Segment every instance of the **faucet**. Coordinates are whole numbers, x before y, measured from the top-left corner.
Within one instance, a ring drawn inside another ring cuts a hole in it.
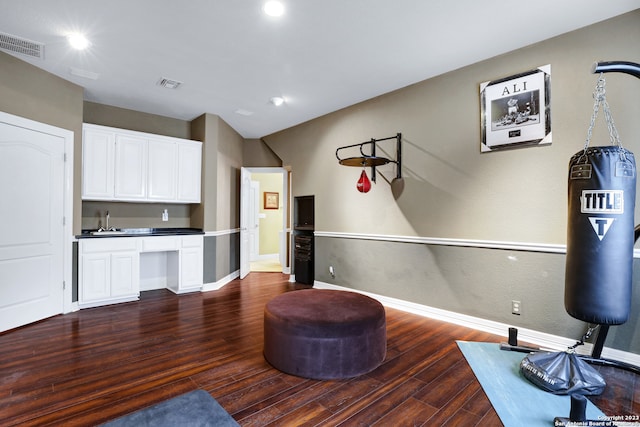
[[[117,231],[115,227],[109,227],[109,223],[110,215],[109,211],[106,211],[106,227],[100,227],[98,230],[98,232],[109,231]]]

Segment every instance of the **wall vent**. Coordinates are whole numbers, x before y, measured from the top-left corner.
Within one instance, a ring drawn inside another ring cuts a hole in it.
[[[176,80],[165,78],[161,78],[158,83],[158,85],[169,89],[176,89],[183,83],[181,82]]]
[[[0,49],[25,55],[41,59],[44,59],[44,44],[4,33],[0,33]]]

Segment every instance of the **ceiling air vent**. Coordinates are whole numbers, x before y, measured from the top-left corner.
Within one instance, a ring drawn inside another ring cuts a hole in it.
[[[181,82],[176,80],[165,78],[161,78],[158,83],[159,86],[164,87],[170,89],[176,89],[183,83]]]
[[[0,49],[9,51],[29,56],[41,59],[44,59],[44,44],[42,43],[32,41],[4,33],[0,33]]]

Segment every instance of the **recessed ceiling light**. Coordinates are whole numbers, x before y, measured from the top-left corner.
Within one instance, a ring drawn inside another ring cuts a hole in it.
[[[274,0],[270,0],[265,3],[263,7],[263,11],[269,16],[278,17],[284,15],[284,4],[280,1]]]
[[[270,98],[269,102],[275,106],[279,106],[283,104],[284,102],[284,98],[280,97],[273,97],[271,98]]]
[[[82,34],[78,33],[72,33],[67,36],[68,43],[75,49],[79,50],[83,50],[89,47],[90,43],[88,39]]]

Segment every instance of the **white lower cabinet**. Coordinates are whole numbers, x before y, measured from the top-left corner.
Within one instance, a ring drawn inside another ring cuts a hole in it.
[[[95,254],[81,255],[80,260],[79,287],[79,302],[81,306],[91,302],[108,300],[111,295],[111,280],[110,276],[111,266],[111,254],[106,254]]]
[[[84,308],[135,300],[139,299],[139,254],[137,246],[138,239],[134,238],[102,238],[100,239],[84,239],[79,241],[79,307]]]
[[[201,289],[203,282],[203,236],[182,236],[182,241],[180,255],[180,284],[178,292],[187,292]]]
[[[78,273],[79,295],[78,302],[79,308],[87,308],[139,299],[141,287],[141,275],[144,279],[144,290],[166,288],[178,294],[201,290],[203,283],[203,235],[192,235],[184,236],[171,236],[128,237],[79,239],[79,266]],[[148,287],[149,278],[152,278],[152,286]],[[145,257],[145,263],[141,263],[141,255]]]
[[[116,297],[139,296],[139,254],[136,252],[126,252],[122,253],[116,253],[111,255],[111,297]]]

